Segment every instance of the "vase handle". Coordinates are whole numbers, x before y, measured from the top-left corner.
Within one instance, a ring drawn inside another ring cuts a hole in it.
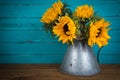
[[[102,47],[98,49],[97,56],[97,60],[99,64],[100,62],[99,58],[100,54],[101,51],[104,46],[102,46]]]

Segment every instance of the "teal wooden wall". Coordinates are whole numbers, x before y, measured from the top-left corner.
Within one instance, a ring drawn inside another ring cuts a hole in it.
[[[42,26],[43,24],[39,22],[40,17],[41,17],[48,7],[49,7],[57,0],[0,0],[0,63],[30,63],[34,64],[39,63],[61,63],[62,60],[67,46],[57,42],[57,39],[52,39],[49,35],[45,33]],[[103,64],[119,64],[120,62],[120,0],[62,0],[64,3],[64,1],[70,4],[72,6],[70,7],[73,11],[78,5],[84,4],[88,4],[92,5],[97,13],[102,16],[107,20],[111,22],[111,26],[110,26],[112,29],[109,33],[111,37],[111,40],[109,41],[109,45],[103,48],[103,49],[100,56],[100,63]],[[94,51],[97,52],[97,48],[95,47],[94,46]]]

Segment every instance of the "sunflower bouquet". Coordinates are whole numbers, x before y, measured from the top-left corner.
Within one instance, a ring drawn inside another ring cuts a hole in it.
[[[110,29],[108,26],[111,24],[103,18],[95,14],[93,7],[86,4],[81,6],[78,6],[73,13],[71,10],[72,9],[69,9],[67,4],[64,4],[59,0],[53,4],[44,14],[40,20],[40,21],[44,23],[44,29],[48,32],[53,36],[59,37],[58,41],[62,41],[62,43],[73,44],[74,44],[74,40],[82,41],[86,41],[88,44],[88,45],[92,47],[95,43],[96,44],[100,47],[104,46],[108,44],[108,40],[110,39],[110,35],[109,37],[108,32]]]

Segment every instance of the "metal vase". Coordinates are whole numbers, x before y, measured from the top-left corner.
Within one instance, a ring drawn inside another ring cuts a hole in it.
[[[79,76],[91,76],[96,74],[100,72],[100,68],[96,58],[93,52],[91,47],[89,46],[88,45],[86,42],[80,42],[76,41],[75,44],[73,44],[69,46],[68,47],[68,48],[62,63],[60,67],[60,71],[67,74]]]

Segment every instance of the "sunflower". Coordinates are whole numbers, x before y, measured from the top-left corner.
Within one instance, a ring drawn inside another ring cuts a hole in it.
[[[59,40],[57,41],[61,41],[61,39],[63,43],[68,43],[66,42],[71,41],[72,45],[73,43],[73,39],[76,38],[75,32],[76,34],[76,28],[74,23],[71,19],[71,18],[67,16],[64,16],[58,19],[59,23],[56,24],[56,26],[54,26],[53,31],[53,33],[57,35],[58,37],[59,35]]]
[[[82,6],[78,6],[76,10],[75,11],[75,16],[79,17],[80,18],[89,18],[94,14],[93,7],[92,6],[84,5]]]
[[[62,13],[61,9],[62,11],[63,6],[62,2],[59,0],[60,1],[56,2],[52,5],[53,9],[58,13],[56,14],[61,14]]]
[[[98,44],[99,48],[100,47],[104,46],[108,44],[108,39],[109,41],[110,37],[108,34],[108,31],[111,29],[107,27],[110,25],[109,22],[108,22],[103,19],[102,19],[94,23],[92,21],[90,25],[89,35],[88,44],[91,46],[95,45],[93,44]]]
[[[63,5],[61,1],[59,0],[59,1],[54,3],[50,9],[49,7],[47,11],[46,11],[41,19],[41,22],[47,23],[47,24],[55,20],[58,16],[58,15],[62,13],[62,11],[61,11],[63,7]]]

